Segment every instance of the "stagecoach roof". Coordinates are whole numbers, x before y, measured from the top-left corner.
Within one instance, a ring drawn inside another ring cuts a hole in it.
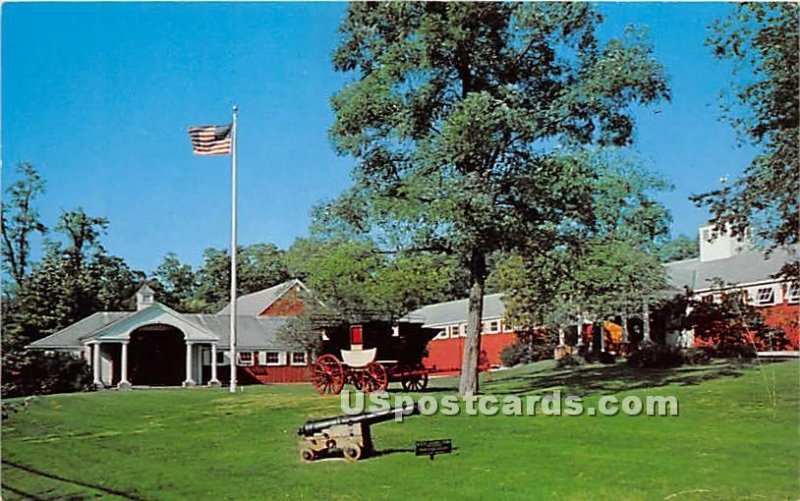
[[[459,323],[463,323],[467,321],[468,304],[468,299],[458,300],[428,305],[413,311],[399,320],[415,323],[422,322],[424,327],[437,327]],[[505,313],[505,308],[501,299],[503,294],[498,293],[494,294],[485,295],[483,299],[483,320],[502,318]]]

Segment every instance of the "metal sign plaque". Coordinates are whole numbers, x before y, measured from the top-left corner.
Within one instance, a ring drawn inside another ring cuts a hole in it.
[[[437,454],[452,453],[452,443],[451,439],[438,439],[440,440],[417,441],[415,451],[416,456],[429,456],[432,461]]]

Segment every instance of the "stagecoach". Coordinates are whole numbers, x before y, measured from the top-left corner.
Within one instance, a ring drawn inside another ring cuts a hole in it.
[[[320,394],[339,394],[346,383],[368,394],[385,392],[390,382],[400,382],[404,391],[421,391],[427,387],[429,376],[436,368],[426,368],[422,363],[428,341],[436,335],[435,331],[422,328],[419,324],[404,323],[392,325],[385,322],[371,322],[352,326],[347,329],[326,331],[323,336],[323,348],[313,367],[312,382]]]

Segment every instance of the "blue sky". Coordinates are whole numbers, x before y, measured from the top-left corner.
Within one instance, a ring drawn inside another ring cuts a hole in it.
[[[193,157],[185,129],[190,125],[228,122],[232,103],[240,106],[239,163],[239,243],[273,242],[286,249],[297,236],[307,235],[311,206],[334,197],[349,184],[350,161],[335,156],[326,133],[333,119],[328,100],[346,79],[332,70],[331,59],[345,5],[340,3],[244,3],[240,4],[6,3],[2,6],[2,139],[3,185],[13,180],[14,163],[31,161],[47,180],[48,190],[38,203],[45,223],[52,224],[61,211],[81,205],[89,214],[109,217],[111,225],[103,241],[110,252],[125,258],[132,267],[150,272],[170,250],[192,264],[199,264],[205,247],[226,247],[229,239],[229,157]],[[599,5],[606,18],[601,35],[612,36],[629,24],[648,26],[657,56],[668,71],[673,100],[638,113],[637,149],[652,169],[669,177],[677,189],[660,197],[674,215],[673,233],[693,234],[708,215],[688,202],[687,195],[717,186],[721,175],[737,176],[754,152],[737,146],[734,131],[719,121],[718,92],[730,83],[729,66],[714,60],[704,45],[708,24],[731,9],[728,3],[608,3]]]

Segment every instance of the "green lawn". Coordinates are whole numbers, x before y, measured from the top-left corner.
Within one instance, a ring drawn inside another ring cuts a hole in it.
[[[567,394],[583,395],[590,405],[603,394],[674,395],[680,400],[680,417],[525,417],[417,416],[402,424],[384,423],[373,426],[375,445],[385,454],[353,464],[335,460],[305,464],[298,459],[296,430],[307,418],[339,414],[338,398],[320,398],[308,385],[247,387],[235,396],[220,389],[130,391],[64,395],[39,398],[3,423],[3,499],[85,497],[152,499],[383,499],[797,499],[800,495],[798,414],[799,410],[798,361],[739,368],[720,363],[706,367],[688,367],[677,370],[634,372],[622,366],[592,366],[570,371],[554,369],[551,361],[488,375],[483,381],[483,390],[491,394],[533,394],[560,388]],[[452,438],[456,451],[432,461],[409,452],[417,439]],[[438,393],[453,392],[454,379],[436,379],[433,386]]]

